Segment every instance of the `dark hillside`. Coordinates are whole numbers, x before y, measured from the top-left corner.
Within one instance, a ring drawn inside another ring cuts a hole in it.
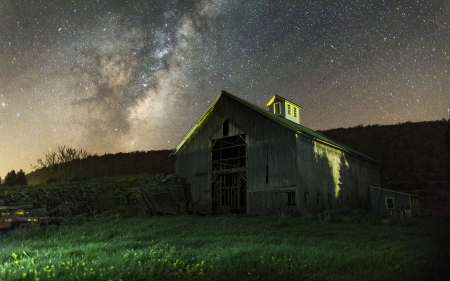
[[[139,151],[127,153],[107,154],[100,156],[93,156],[86,159],[82,160],[81,165],[85,168],[84,171],[89,171],[84,173],[83,177],[86,179],[92,179],[104,177],[124,176],[141,174],[145,173],[152,174],[171,174],[174,170],[174,161],[173,157],[169,157],[171,150],[160,150],[158,151]],[[43,169],[40,169],[28,174],[27,177],[28,183],[32,185],[55,181],[51,177],[48,172]],[[71,181],[79,181],[81,178],[75,178]]]
[[[375,125],[333,129],[320,132],[335,140],[353,148],[380,162],[380,173],[383,187],[391,189],[404,191],[430,188],[434,186],[442,186],[446,184],[445,166],[447,153],[445,145],[445,132],[447,128],[447,120],[414,123],[410,122],[394,125]],[[93,178],[130,175],[146,173],[154,174],[163,173],[173,173],[174,159],[169,156],[171,150],[162,150],[158,151],[139,151],[128,153],[107,154],[100,156],[94,156],[82,161],[89,171],[88,178]],[[27,175],[28,183],[37,184],[52,180],[47,172],[41,169]]]
[[[445,185],[446,181],[445,165],[447,152],[445,146],[445,132],[447,128],[447,120],[435,121],[413,123],[409,122],[395,125],[383,125],[359,126],[345,129],[341,128],[328,130],[321,133],[353,148],[380,162],[380,172],[382,183],[384,187],[396,190],[403,190],[414,189]]]

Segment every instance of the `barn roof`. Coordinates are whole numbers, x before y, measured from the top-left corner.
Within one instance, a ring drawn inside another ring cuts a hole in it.
[[[173,150],[170,155],[175,155],[198,128],[200,125],[207,117],[211,113],[219,99],[223,96],[226,96],[235,100],[253,110],[265,116],[296,133],[312,139],[316,141],[354,155],[376,164],[380,164],[377,161],[351,148],[337,142],[321,134],[301,125],[279,116],[236,96],[222,90],[221,92],[207,109],[200,117],[184,137]]]

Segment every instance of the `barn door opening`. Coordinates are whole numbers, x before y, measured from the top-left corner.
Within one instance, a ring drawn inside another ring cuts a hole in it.
[[[217,206],[219,212],[237,212],[242,213],[246,212],[246,197],[247,191],[246,168],[246,149],[245,134],[213,140],[211,144],[212,170],[211,182],[213,203]]]

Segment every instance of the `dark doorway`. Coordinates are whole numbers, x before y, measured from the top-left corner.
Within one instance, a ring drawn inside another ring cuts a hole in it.
[[[231,212],[246,212],[246,195],[247,191],[246,170],[246,149],[245,134],[213,140],[211,144],[212,170],[211,184],[212,190],[212,199],[215,205]]]

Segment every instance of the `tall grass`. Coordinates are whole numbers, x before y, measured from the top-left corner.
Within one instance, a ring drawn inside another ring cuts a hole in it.
[[[322,221],[316,219],[238,216],[217,216],[205,217],[191,216],[122,218],[116,217],[100,217],[95,220],[69,226],[51,227],[33,230],[15,230],[2,233],[0,257],[0,280],[204,280],[407,280],[437,280],[446,274],[441,268],[448,254],[442,244],[447,238],[444,225],[419,219],[395,225],[380,225],[374,221],[356,222],[346,219]]]

